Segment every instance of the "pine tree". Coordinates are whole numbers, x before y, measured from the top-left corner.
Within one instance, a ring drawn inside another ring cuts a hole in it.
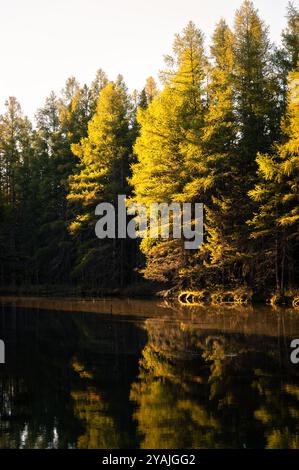
[[[1,284],[16,284],[29,279],[23,279],[26,253],[22,250],[21,245],[31,233],[26,233],[25,226],[26,219],[31,215],[28,206],[27,197],[30,192],[28,178],[31,164],[32,152],[32,127],[30,121],[23,114],[19,103],[14,97],[10,97],[6,103],[6,113],[0,117],[0,178],[1,208],[2,216],[0,224]]]
[[[40,167],[38,196],[40,200],[40,211],[38,216],[39,226],[39,241],[36,248],[35,255],[37,268],[35,282],[52,283],[70,282],[70,272],[73,264],[74,250],[68,230],[68,222],[71,216],[68,210],[66,198],[68,187],[68,178],[76,169],[77,159],[71,151],[71,145],[78,142],[87,132],[87,124],[90,117],[90,102],[89,91],[86,86],[81,87],[75,78],[71,77],[67,81],[60,98],[56,97],[53,92],[46,101],[45,106],[37,112],[37,128],[35,140],[35,150]]]
[[[189,271],[189,276],[197,276],[197,283],[220,283],[231,281],[230,266],[232,256],[235,252],[235,241],[231,234],[233,211],[237,217],[236,204],[240,194],[239,169],[237,154],[237,123],[234,102],[235,93],[233,80],[234,64],[234,35],[223,19],[217,25],[214,33],[211,48],[211,63],[208,84],[208,109],[206,114],[202,139],[203,154],[198,163],[197,171],[198,177],[192,184],[198,192],[197,198],[205,203],[205,225],[206,239],[203,247],[195,258],[196,262]]]
[[[96,73],[96,74],[95,78],[91,84],[89,89],[90,97],[90,119],[92,118],[96,110],[97,104],[102,90],[108,83],[108,79],[106,73],[101,69],[99,69]]]
[[[287,12],[287,28],[283,31],[282,38],[284,48],[282,52],[285,68],[289,72],[297,67],[299,50],[299,10],[295,7],[293,3],[289,2]]]
[[[271,154],[259,154],[257,158],[260,181],[250,193],[252,199],[258,203],[258,210],[249,224],[253,227],[252,235],[257,241],[256,249],[259,262],[259,276],[258,281],[262,286],[275,285],[277,290],[283,293],[287,285],[291,287],[295,285],[295,280],[298,275],[298,254],[299,226],[299,195],[298,190],[299,176],[299,73],[297,69],[289,74],[289,95],[287,112],[282,124],[284,142],[275,146]]]
[[[153,77],[151,76],[147,78],[145,87],[144,89],[148,105],[158,94],[158,90],[157,85]]]
[[[258,15],[258,13],[253,4],[250,0],[245,0],[240,9],[237,11],[235,21],[235,35],[234,48],[235,64],[234,74],[240,137],[240,149],[242,153],[242,160],[244,171],[252,172],[255,167],[255,157],[258,151],[267,151],[271,145],[271,130],[269,124],[272,108],[272,101],[274,98],[271,94],[271,47],[268,29]]]
[[[168,69],[162,74],[165,84],[164,90],[151,101],[146,110],[139,109],[137,118],[141,128],[135,147],[137,162],[133,167],[133,175],[130,181],[134,189],[134,200],[149,207],[151,203],[172,202],[192,202],[189,185],[193,178],[194,161],[200,158],[200,139],[204,120],[205,104],[205,97],[204,92],[207,60],[204,53],[203,38],[202,34],[193,23],[189,23],[181,35],[176,35],[173,49],[174,57],[167,57]],[[183,249],[182,241],[176,240],[152,240],[145,238],[140,245],[147,258],[146,277],[157,280],[179,282],[180,274],[186,263],[186,255]]]
[[[70,190],[67,197],[75,216],[69,227],[71,233],[76,239],[78,246],[78,256],[74,276],[95,286],[116,285],[123,283],[123,244],[117,240],[97,240],[94,231],[96,222],[95,209],[100,202],[116,203],[118,194],[127,194],[128,189],[126,180],[129,170],[129,162],[131,151],[131,140],[129,124],[128,99],[125,86],[119,78],[117,83],[108,83],[102,90],[95,115],[88,125],[88,136],[72,146],[72,150],[79,159],[79,173],[70,177]]]
[[[254,276],[254,262],[251,254],[249,230],[246,221],[252,213],[253,205],[248,195],[248,191],[254,186],[256,178],[256,157],[258,152],[268,151],[273,141],[277,136],[277,120],[276,97],[273,85],[273,73],[271,59],[272,50],[268,35],[268,29],[260,18],[251,1],[245,0],[241,7],[236,13],[233,44],[233,73],[227,84],[228,90],[232,90],[233,107],[231,109],[233,113],[232,122],[235,127],[230,129],[232,139],[228,139],[224,145],[231,145],[229,152],[231,156],[231,181],[219,204],[219,227],[223,227],[222,233],[224,237],[218,248],[222,266],[223,282],[231,284],[251,283]],[[217,227],[214,235],[214,246],[217,241]]]
[[[272,59],[275,74],[275,78],[277,98],[277,105],[279,113],[277,117],[277,121],[279,124],[286,110],[287,104],[288,82],[288,75],[292,70],[296,68],[299,54],[299,10],[290,1],[287,10],[287,27],[282,33],[282,46],[278,47],[275,47]]]

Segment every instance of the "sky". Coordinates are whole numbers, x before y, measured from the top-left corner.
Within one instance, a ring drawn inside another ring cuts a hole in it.
[[[171,52],[174,34],[181,31],[190,19],[205,33],[207,44],[217,21],[223,16],[232,27],[235,10],[242,4],[241,0],[0,0],[0,112],[4,111],[4,103],[8,96],[16,96],[20,103],[25,114],[32,118],[52,90],[59,93],[68,77],[74,76],[82,83],[91,83],[98,68],[103,68],[111,80],[115,79],[118,73],[122,74],[130,90],[143,88],[146,78],[151,75],[156,78],[159,70],[163,69],[163,55]],[[255,0],[254,3],[264,21],[270,26],[271,39],[276,42],[280,41],[281,30],[287,25],[285,17],[288,0]],[[297,5],[299,0],[292,2]]]

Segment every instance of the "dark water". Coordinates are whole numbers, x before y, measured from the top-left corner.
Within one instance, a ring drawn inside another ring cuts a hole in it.
[[[265,308],[240,307],[236,309],[221,307],[184,308],[156,301],[99,301],[28,299],[0,299],[0,338],[6,342],[6,364],[0,364],[0,448],[228,448],[299,448],[299,366],[290,362],[290,341],[299,336],[299,311]]]

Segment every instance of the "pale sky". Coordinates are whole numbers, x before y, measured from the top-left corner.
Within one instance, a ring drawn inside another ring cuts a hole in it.
[[[38,107],[42,105],[52,89],[58,93],[69,76],[75,76],[82,84],[91,82],[98,68],[104,69],[110,79],[114,80],[118,72],[122,74],[130,90],[143,88],[146,77],[152,75],[156,77],[158,72],[163,66],[163,55],[171,52],[174,33],[180,32],[190,19],[205,33],[207,43],[217,21],[223,16],[231,26],[235,11],[240,5],[242,0],[0,0],[0,109],[3,113],[4,103],[8,96],[16,96],[20,102],[25,113],[32,117]],[[286,26],[285,16],[288,0],[254,0],[255,5],[259,10],[261,16],[271,28],[271,39],[279,43],[281,30]]]

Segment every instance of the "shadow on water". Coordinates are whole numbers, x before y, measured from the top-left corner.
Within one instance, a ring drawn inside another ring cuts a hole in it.
[[[6,364],[0,364],[0,448],[7,448],[188,448],[299,448],[299,367],[290,363],[290,340],[299,336],[299,313],[291,310],[246,307],[232,308],[219,307],[185,308],[163,302],[132,300],[107,300],[103,301],[64,299],[28,299],[1,298],[0,303],[0,338],[5,341]]]

